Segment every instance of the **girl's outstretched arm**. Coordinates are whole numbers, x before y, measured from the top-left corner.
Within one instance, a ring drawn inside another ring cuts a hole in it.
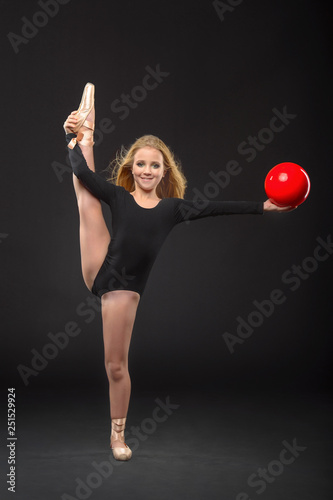
[[[264,206],[263,202],[245,201],[213,201],[203,200],[193,201],[177,198],[175,198],[175,217],[176,223],[198,219],[210,216],[242,214],[255,214],[262,215],[264,212]]]
[[[280,207],[274,204],[269,200],[264,202],[246,201],[215,201],[201,200],[193,201],[175,198],[175,215],[176,223],[198,219],[210,216],[244,214],[254,214],[261,215],[265,212],[285,212],[293,210],[293,207]]]

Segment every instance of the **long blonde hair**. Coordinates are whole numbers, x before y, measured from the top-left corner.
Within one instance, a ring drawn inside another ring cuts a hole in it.
[[[135,186],[134,179],[131,170],[136,152],[140,149],[147,146],[155,148],[162,153],[165,173],[165,175],[157,186],[156,191],[157,196],[162,199],[171,197],[180,198],[184,198],[187,181],[183,173],[180,161],[176,159],[173,153],[165,143],[157,137],[152,135],[144,135],[135,141],[127,151],[123,146],[116,158],[111,163],[108,170],[110,174],[108,180],[115,184],[123,187],[130,192],[134,190]]]

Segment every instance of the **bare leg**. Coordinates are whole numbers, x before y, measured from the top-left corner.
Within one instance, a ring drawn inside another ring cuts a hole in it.
[[[109,381],[110,409],[111,418],[122,418],[127,416],[131,389],[131,383],[128,368],[128,352],[138,304],[140,299],[139,293],[122,290],[116,290],[103,295],[101,300],[102,306],[103,334],[105,353],[105,366]],[[100,201],[89,192],[73,173],[73,182],[78,204],[80,219],[80,243],[82,272],[84,280],[90,291],[94,280],[105,258],[111,238],[104,219]],[[90,169],[95,171],[93,147],[79,145]],[[86,120],[94,121],[93,110]],[[119,446],[123,444],[119,441],[114,441],[113,446]]]
[[[86,285],[90,291],[92,287],[94,280],[106,256],[111,237],[105,222],[100,201],[91,194],[81,183],[77,177],[73,174],[73,182],[78,205],[80,220],[80,240],[81,262],[83,278]],[[93,147],[79,145],[90,169],[95,171]],[[86,119],[94,121],[94,108]]]
[[[131,390],[131,383],[128,368],[128,353],[137,309],[140,298],[139,294],[135,292],[123,290],[116,290],[103,295],[101,300],[102,304],[103,337],[104,341],[105,359],[105,366],[109,382],[110,406],[110,411],[111,419],[118,418],[123,418],[127,416]],[[113,446],[121,446],[121,441],[113,441]]]

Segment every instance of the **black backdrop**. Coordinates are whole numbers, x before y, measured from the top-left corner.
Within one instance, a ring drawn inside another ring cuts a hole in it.
[[[250,387],[270,390],[328,390],[332,325],[332,249],[329,244],[332,238],[331,74],[326,3],[294,0],[230,2],[227,10],[210,1],[84,1],[42,2],[2,1],[2,147],[1,202],[2,366],[3,387],[13,386],[22,392],[73,386],[106,387],[99,306],[83,283],[80,264],[77,206],[68,164],[62,124],[69,112],[78,106],[85,82],[92,81],[96,85],[97,169],[103,171],[122,144],[127,145],[146,132],[161,136],[181,160],[188,183],[185,199],[193,199],[198,190],[208,199],[265,200],[263,181],[270,168],[283,161],[297,162],[308,171],[312,184],[309,199],[293,213],[211,218],[180,225],[169,236],[157,260],[138,310],[130,352],[130,369],[135,392],[156,387],[203,388],[225,391],[229,387],[245,390]],[[230,353],[225,333],[236,335],[239,318],[254,325]],[[63,338],[66,347],[57,349],[50,336],[70,328],[74,321],[77,335]],[[284,303],[266,306],[266,315],[253,313],[279,289]],[[232,160],[238,163],[237,175],[225,176]],[[124,108],[119,108],[123,93],[132,96]],[[32,362],[33,357],[44,352],[50,359]],[[213,174],[226,181],[223,186],[213,182]],[[249,151],[250,136],[259,140]]]

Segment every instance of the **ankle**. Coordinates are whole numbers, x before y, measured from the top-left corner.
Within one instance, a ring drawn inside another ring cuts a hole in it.
[[[124,435],[125,428],[126,422],[126,417],[122,417],[124,418],[112,419],[111,420],[111,443],[117,441],[124,443],[125,440]]]

